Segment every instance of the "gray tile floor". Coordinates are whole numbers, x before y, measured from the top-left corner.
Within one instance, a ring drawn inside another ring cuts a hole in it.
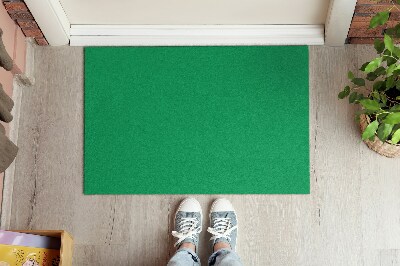
[[[400,160],[384,158],[371,151],[360,141],[358,128],[353,119],[354,108],[343,101],[338,101],[336,95],[346,82],[347,69],[355,69],[374,55],[373,48],[365,46],[347,46],[338,48],[320,47],[310,47],[310,115],[311,195],[227,195],[237,209],[240,225],[238,251],[245,265],[400,265]],[[86,196],[82,195],[83,117],[83,49],[74,47],[37,47],[35,51],[36,84],[23,92],[19,140],[20,151],[16,161],[16,173],[13,187],[12,208],[8,227],[12,229],[66,229],[74,235],[75,241],[74,265],[165,265],[174,250],[173,245],[174,240],[170,234],[175,210],[183,195],[131,196]],[[208,210],[215,195],[197,195],[204,209]],[[207,233],[203,230],[201,256],[204,263],[207,258]]]

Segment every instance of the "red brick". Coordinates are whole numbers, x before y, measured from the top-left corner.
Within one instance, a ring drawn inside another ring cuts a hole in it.
[[[400,12],[393,12],[392,14],[391,12],[390,19],[390,20],[399,21],[400,21]]]
[[[386,28],[390,28],[395,26],[400,23],[399,21],[388,21],[386,24]]]
[[[17,24],[23,29],[35,29],[39,28],[37,24],[34,20],[17,20]]]
[[[387,5],[357,5],[355,9],[355,14],[377,14],[375,13],[386,11],[388,10],[393,6],[390,4]],[[397,9],[393,8],[391,12],[396,13],[400,12]]]
[[[20,12],[11,12],[9,13],[10,17],[14,20],[34,20],[34,19],[30,12],[28,11],[22,11]]]
[[[39,45],[48,45],[48,43],[44,37],[43,34],[23,0],[2,0],[3,3],[9,15],[19,26],[26,37],[34,37],[36,41]]]
[[[375,39],[378,39],[383,40],[383,38],[350,38],[348,39],[350,44],[373,44]],[[396,43],[400,43],[400,39],[399,41],[394,42]]]
[[[384,27],[381,26],[374,29],[362,28],[350,28],[348,35],[348,37],[375,37],[382,36],[383,34]]]
[[[349,43],[352,44],[373,44],[374,42],[374,38],[349,38]]]
[[[376,4],[379,2],[376,0],[358,0],[357,3],[357,5],[368,4]],[[379,3],[380,4],[388,4],[392,2],[392,0],[380,0]]]
[[[5,2],[4,4],[6,9],[8,12],[19,11],[28,11],[28,9],[24,2]]]
[[[39,46],[47,46],[48,44],[47,40],[44,38],[35,38],[36,41]]]
[[[368,29],[369,27],[370,22],[369,20],[367,21],[355,21],[353,20],[350,26],[351,29]]]
[[[43,35],[40,29],[22,29],[23,32],[26,37],[43,37]]]
[[[363,16],[356,14],[353,17],[352,23],[353,22],[368,22],[368,24],[373,16],[373,14],[361,15]]]

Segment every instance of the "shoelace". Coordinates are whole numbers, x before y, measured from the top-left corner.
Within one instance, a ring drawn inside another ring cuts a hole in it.
[[[233,230],[237,229],[237,226],[232,226],[230,219],[231,218],[215,218],[214,221],[214,227],[210,227],[206,230],[213,235],[210,240],[215,240],[221,238],[226,238],[229,242],[231,239],[230,234],[231,234]]]
[[[183,241],[188,238],[193,239],[195,239],[197,234],[201,232],[202,228],[198,225],[200,221],[196,218],[182,218],[178,225],[179,231],[172,231],[172,235],[177,238],[178,238],[177,243],[176,241],[175,246],[177,246]]]

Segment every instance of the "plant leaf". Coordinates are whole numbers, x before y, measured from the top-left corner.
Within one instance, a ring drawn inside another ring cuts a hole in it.
[[[357,99],[357,95],[358,97],[357,92],[352,92],[349,97],[349,103],[354,103]]]
[[[379,12],[371,19],[370,23],[369,28],[376,28],[377,26],[385,24],[388,21],[389,17],[389,12],[387,11],[383,11],[385,12]]]
[[[393,36],[397,38],[399,37],[400,31],[400,26],[397,24],[394,28],[394,32]]]
[[[375,111],[380,110],[380,106],[378,102],[374,100],[368,99],[362,99],[364,100],[360,100],[360,102],[365,109],[371,110]]]
[[[365,71],[363,72],[369,73],[374,71],[379,67],[382,62],[382,58],[380,57],[373,59],[365,68]]]
[[[374,71],[374,75],[375,74],[378,76],[382,75],[386,73],[386,69],[385,68],[381,66],[382,67],[380,67]]]
[[[395,46],[394,47],[393,53],[398,57],[400,57],[400,48],[399,48]]]
[[[364,114],[369,114],[369,110],[365,109],[360,109],[362,110],[358,110],[354,113],[357,115]],[[371,112],[373,112],[372,110]]]
[[[381,100],[384,105],[385,107],[387,103],[387,97],[385,93],[382,93],[381,96]]]
[[[397,66],[396,68],[393,72],[393,75],[397,76],[400,75],[400,68],[399,70]]]
[[[391,107],[389,111],[392,112],[400,112],[400,105],[393,105],[395,106]]]
[[[367,80],[372,81],[376,80],[377,77],[378,79],[378,76],[374,73],[376,72],[371,72],[367,74],[366,78]]]
[[[389,35],[385,34],[384,37],[384,42],[386,49],[387,49],[392,53],[393,53],[394,47],[393,41],[391,37]]]
[[[379,52],[379,54],[383,52],[385,48],[385,45],[383,41],[379,39],[375,39],[374,42],[374,46],[377,52],[378,54]]]
[[[395,35],[396,31],[395,28],[388,28],[384,30],[384,34],[385,33],[391,36]]]
[[[358,114],[365,114],[370,115],[376,113],[376,111],[366,109],[362,109],[362,110],[355,112]]]
[[[387,115],[386,113],[382,113],[384,114],[380,114],[380,116],[379,116],[382,121]]]
[[[380,101],[380,95],[377,91],[373,91],[371,94],[376,101]]]
[[[391,140],[393,144],[397,144],[400,140],[400,129],[397,129],[394,133],[391,139]]]
[[[349,95],[350,91],[350,87],[348,86],[346,86],[343,91],[342,91],[338,94],[338,98],[341,99],[343,99]]]
[[[373,85],[373,90],[376,91],[380,91],[382,87],[386,86],[385,85],[385,82],[380,80],[381,81],[376,81]]]
[[[365,86],[365,80],[361,78],[355,78],[351,81],[356,85],[359,86]]]
[[[350,80],[354,79],[354,75],[352,71],[349,71],[348,74],[348,79]]]
[[[371,62],[367,62],[363,64],[360,68],[361,71],[364,71],[366,66]]]
[[[387,76],[391,76],[392,75],[394,70],[395,70],[397,66],[396,64],[393,64],[389,66],[386,70],[386,72]]]
[[[389,136],[392,131],[394,125],[388,124],[383,123],[379,125],[377,132],[378,138],[383,142],[385,142]]]
[[[384,121],[383,122],[387,124],[392,124],[392,125],[400,123],[400,112],[396,112],[388,114]]]
[[[368,139],[372,137],[374,137],[375,134],[377,129],[378,129],[379,124],[377,120],[374,121],[368,125],[362,134],[362,139],[364,140]]]
[[[382,57],[377,57],[368,64],[365,69],[365,73],[366,71],[367,73],[375,71],[380,65],[382,62]]]
[[[395,77],[391,76],[387,78],[386,83],[386,89],[388,89],[392,88],[395,84],[394,78]]]
[[[397,61],[395,58],[391,57],[386,57],[386,61],[388,66],[390,66],[396,63]]]
[[[383,57],[383,61],[386,61],[387,62],[387,66],[389,66],[396,63],[397,61],[397,59],[395,55],[392,55],[392,54],[389,50],[385,50],[382,57]]]

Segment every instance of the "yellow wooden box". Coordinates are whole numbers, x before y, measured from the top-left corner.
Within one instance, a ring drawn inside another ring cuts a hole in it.
[[[73,241],[73,239],[71,235],[67,232],[63,230],[11,230],[15,232],[16,232],[32,234],[52,237],[61,238],[60,257],[60,266],[72,266]]]

